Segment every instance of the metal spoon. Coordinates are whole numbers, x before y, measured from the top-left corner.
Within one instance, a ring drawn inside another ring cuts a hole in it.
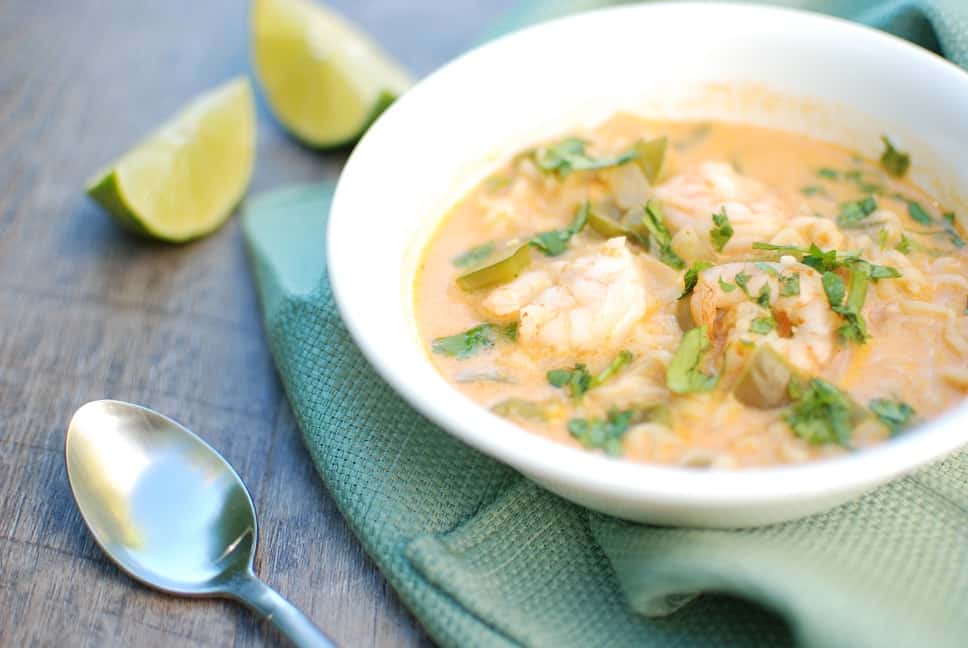
[[[237,473],[215,450],[183,426],[151,410],[125,402],[105,400],[86,403],[74,415],[68,427],[65,451],[68,477],[77,506],[99,546],[124,572],[147,585],[175,595],[220,597],[237,600],[263,616],[298,647],[335,646],[306,616],[256,577],[252,568],[257,539],[257,524],[253,501]]]

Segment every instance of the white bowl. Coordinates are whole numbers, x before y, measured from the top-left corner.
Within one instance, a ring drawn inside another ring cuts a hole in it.
[[[735,471],[708,471],[637,464],[567,447],[520,429],[463,396],[435,371],[416,332],[412,283],[423,246],[448,207],[511,154],[539,139],[561,134],[578,125],[593,124],[621,109],[661,117],[707,117],[777,126],[844,143],[875,157],[879,150],[878,134],[888,132],[913,152],[915,179],[949,204],[963,206],[968,179],[968,74],[943,59],[894,37],[847,22],[803,12],[761,7],[711,4],[633,5],[560,19],[496,40],[453,61],[414,87],[373,125],[351,156],[341,176],[329,219],[327,255],[331,285],[346,326],[374,368],[414,407],[461,441],[511,466],[543,486],[579,504],[627,519],[661,524],[730,527],[759,525],[803,516],[832,507],[968,444],[968,408],[963,405],[894,441],[844,457],[797,466]]]

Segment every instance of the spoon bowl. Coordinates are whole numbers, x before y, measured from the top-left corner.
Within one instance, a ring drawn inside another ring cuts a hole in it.
[[[67,471],[72,493],[83,518],[99,546],[124,571],[147,586],[182,596],[215,596],[238,600],[270,620],[297,645],[321,647],[333,645],[303,614],[256,578],[252,569],[257,540],[257,521],[253,502],[239,475],[218,452],[189,430],[155,411],[125,402],[105,400],[88,403],[77,410],[68,427],[65,449]]]

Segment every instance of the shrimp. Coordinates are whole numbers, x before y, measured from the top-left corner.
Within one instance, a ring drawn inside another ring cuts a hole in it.
[[[630,250],[624,237],[617,237],[590,248],[567,261],[557,261],[523,274],[513,281],[492,291],[481,304],[481,308],[488,317],[503,319],[520,318],[518,338],[524,348],[538,351],[549,350],[560,352],[598,352],[618,349],[626,339],[636,323],[643,319],[651,302],[642,263]]]
[[[718,347],[723,347],[735,340],[761,338],[803,371],[817,373],[830,362],[836,350],[837,317],[829,307],[819,272],[786,256],[780,263],[732,263],[712,267],[701,273],[690,303],[693,319],[699,324],[707,327],[708,334]],[[770,316],[777,324],[766,334],[754,334],[749,331],[754,319]],[[779,277],[790,277],[799,274],[799,292],[793,295],[781,293]],[[720,284],[736,285],[736,278],[741,272],[748,277],[746,292],[739,287],[727,292]],[[765,285],[770,294],[768,307],[761,306],[750,298],[760,294]]]
[[[748,253],[755,241],[768,241],[781,230],[790,218],[791,211],[783,201],[758,180],[741,175],[729,163],[703,162],[698,168],[679,174],[656,188],[655,192],[666,208],[665,212],[672,228],[677,231],[690,226],[699,232],[707,232],[712,226],[711,215],[725,209],[734,230],[733,235],[722,250],[723,255],[735,257]]]

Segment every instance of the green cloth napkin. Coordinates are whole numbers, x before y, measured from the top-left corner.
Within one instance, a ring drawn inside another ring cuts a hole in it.
[[[738,531],[674,529],[635,525],[585,510],[538,488],[513,471],[461,444],[408,407],[369,367],[341,324],[325,275],[325,223],[333,186],[325,184],[288,188],[246,202],[243,226],[264,311],[265,330],[280,374],[318,471],[351,527],[397,592],[433,637],[445,646],[784,646],[968,646],[968,451],[828,513],[771,527]],[[785,2],[869,21],[935,49],[968,66],[968,2],[964,0],[893,2]],[[607,5],[603,0],[530,3],[501,28],[575,10]]]

